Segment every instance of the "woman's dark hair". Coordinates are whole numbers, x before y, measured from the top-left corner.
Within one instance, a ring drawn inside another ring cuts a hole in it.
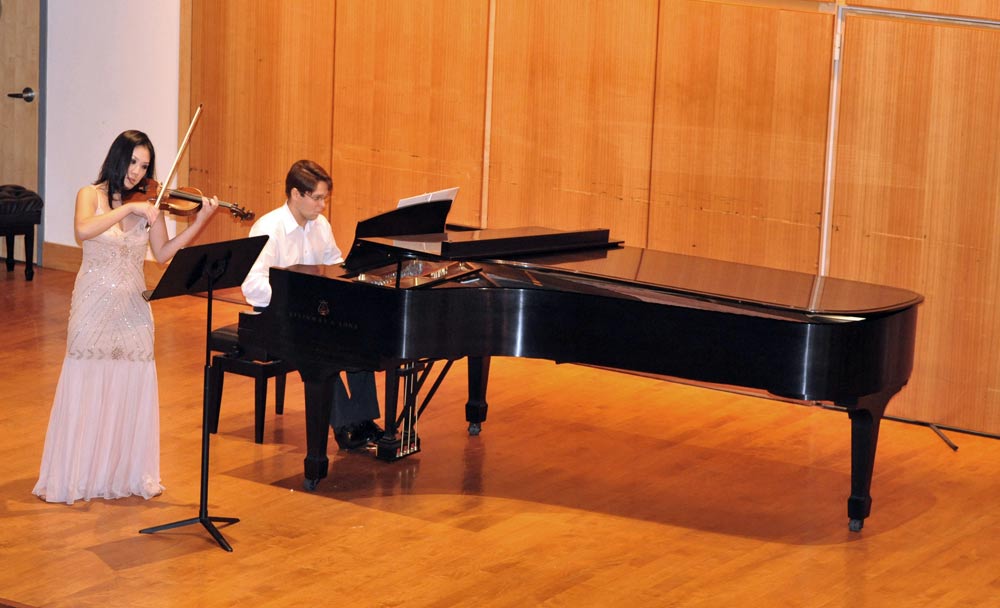
[[[311,160],[300,160],[292,165],[286,177],[285,184],[285,189],[286,197],[290,197],[291,191],[295,187],[303,195],[313,192],[319,182],[325,182],[328,188],[332,190],[332,179],[323,167]]]
[[[116,193],[124,193],[124,180],[130,165],[134,149],[141,146],[149,149],[150,159],[145,178],[153,178],[155,171],[155,150],[152,143],[146,134],[137,130],[127,130],[118,135],[112,144],[104,161],[95,185],[106,182],[108,199],[110,204]]]

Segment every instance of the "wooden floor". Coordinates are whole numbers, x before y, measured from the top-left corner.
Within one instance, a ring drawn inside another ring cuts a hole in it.
[[[72,274],[42,268],[28,284],[19,265],[12,274],[0,271],[4,347],[0,352],[0,603],[38,607],[283,606],[798,606],[988,606],[1000,599],[1000,440],[949,432],[959,451],[952,451],[928,427],[889,421],[883,424],[873,486],[874,510],[861,533],[848,532],[849,423],[842,412],[751,398],[581,367],[513,359],[495,360],[489,393],[490,413],[481,436],[467,436],[464,419],[464,364],[458,363],[421,422],[423,452],[397,463],[382,463],[363,453],[331,454],[331,474],[313,494],[300,490],[305,441],[301,381],[290,377],[285,416],[268,413],[264,445],[253,444],[251,383],[240,377],[228,377],[219,435],[212,438],[209,514],[242,520],[221,530],[235,551],[225,553],[199,524],[146,536],[139,529],[198,515],[205,299],[184,297],[154,302],[160,387],[164,494],[149,501],[135,498],[50,506],[33,496],[48,415],[63,356]],[[216,325],[234,321],[238,306],[217,302]]]

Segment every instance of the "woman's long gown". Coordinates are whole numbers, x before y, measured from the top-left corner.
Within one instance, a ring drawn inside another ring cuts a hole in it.
[[[39,479],[32,492],[50,503],[138,495],[148,499],[162,492],[159,474],[159,435],[158,388],[153,347],[153,324],[151,307],[140,294],[145,288],[143,266],[148,244],[148,233],[141,221],[129,231],[122,231],[117,224],[99,236],[83,242],[83,261],[74,286],[68,328],[67,349],[50,416]]]

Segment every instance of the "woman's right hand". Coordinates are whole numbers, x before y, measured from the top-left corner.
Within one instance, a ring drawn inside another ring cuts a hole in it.
[[[160,217],[161,211],[153,205],[147,202],[132,202],[127,204],[130,214],[137,215],[146,219],[147,225],[152,226],[158,219]]]

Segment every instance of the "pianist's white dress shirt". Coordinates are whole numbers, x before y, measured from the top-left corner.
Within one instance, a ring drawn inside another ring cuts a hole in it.
[[[248,303],[257,307],[269,306],[272,291],[269,281],[269,268],[274,267],[284,267],[297,264],[335,264],[343,261],[342,254],[335,241],[328,221],[322,214],[301,228],[295,220],[287,204],[265,214],[256,221],[250,231],[250,236],[266,235],[270,237],[242,285],[242,291]]]

